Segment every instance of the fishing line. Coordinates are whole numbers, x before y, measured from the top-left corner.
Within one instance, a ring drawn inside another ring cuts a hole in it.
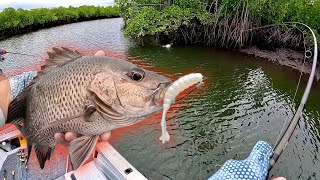
[[[15,52],[7,51],[6,53],[10,54],[23,55],[33,57],[40,57],[40,56],[28,54]]]
[[[303,69],[305,65],[306,58],[308,58],[306,55],[307,50],[306,49],[305,39],[305,35],[303,32],[303,37],[304,41],[303,41],[305,53],[304,54],[304,58],[302,66],[300,72],[300,76],[298,82],[297,88],[296,88],[293,100],[293,105],[297,94],[297,93],[301,80],[303,73]]]
[[[307,59],[306,54],[304,57],[304,58],[302,66],[300,72],[300,74],[297,86],[295,90],[295,91],[292,103],[293,107],[295,106],[295,101],[296,95],[300,85],[301,79],[303,74],[303,70],[305,63],[306,57]],[[277,145],[283,132],[284,128],[287,123],[289,119],[288,117],[287,117],[278,136],[275,144],[274,147]],[[305,34],[298,28],[297,28],[303,35],[303,42],[305,53],[304,53],[305,55],[307,50],[306,49],[305,38]]]
[[[307,101],[311,88],[315,75],[318,53],[317,40],[315,35],[312,29],[307,25],[303,23],[297,22],[284,22],[280,24],[275,24],[263,26],[246,30],[246,31],[250,31],[269,27],[273,27],[281,25],[285,25],[293,27],[297,29],[301,32],[302,32],[300,29],[292,25],[302,25],[308,29],[311,33],[313,38],[314,46],[314,50],[312,67],[307,84],[302,97],[298,108],[295,113],[294,117],[291,120],[284,133],[282,133],[284,134],[280,133],[277,142],[281,136],[280,141],[276,143],[272,157],[270,158],[269,165],[269,171],[271,170],[273,166],[276,162],[288,143],[292,135],[301,116],[302,116],[306,101]],[[304,63],[302,67],[304,67],[305,61],[305,59],[311,57],[312,53],[308,48],[307,52],[305,47],[305,52]],[[300,76],[297,88],[298,88],[299,85],[301,80],[301,74]],[[297,89],[296,91],[294,97],[295,98],[297,93]],[[283,128],[286,123],[288,119],[284,123]],[[305,46],[305,40],[304,42],[304,48]],[[282,128],[281,132],[283,131],[283,129]],[[309,55],[306,54],[309,53]]]

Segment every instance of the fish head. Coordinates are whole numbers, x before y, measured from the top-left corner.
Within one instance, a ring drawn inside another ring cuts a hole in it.
[[[97,95],[99,107],[101,111],[111,118],[128,117],[139,119],[145,118],[154,114],[162,109],[165,91],[172,84],[171,80],[163,76],[144,69],[126,61],[118,60],[114,60],[108,64],[108,65],[103,71],[96,75],[95,79],[91,84],[91,91]]]
[[[141,115],[153,113],[158,111],[162,109],[162,106],[165,92],[168,87],[171,83],[170,79],[150,71],[138,67],[134,67],[130,69],[129,68],[127,73],[121,77],[117,77],[115,80],[116,85],[116,89],[118,96],[119,104],[115,104],[121,107],[114,107],[117,109],[122,109],[124,113],[132,115]]]

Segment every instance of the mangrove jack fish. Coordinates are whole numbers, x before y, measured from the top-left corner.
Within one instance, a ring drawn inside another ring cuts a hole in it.
[[[17,97],[10,105],[9,110],[8,123],[15,124],[27,140],[29,156],[33,146],[41,168],[44,168],[45,163],[50,157],[56,145],[54,134],[58,132],[74,132],[84,135],[70,142],[69,153],[73,169],[80,167],[88,158],[94,149],[100,133],[131,125],[157,112],[161,111],[165,91],[171,83],[169,79],[149,71],[143,69],[129,62],[123,60],[102,56],[82,56],[79,52],[70,50],[66,48],[53,48],[53,52],[48,54],[49,57],[44,65],[38,75],[24,91],[20,93]]]

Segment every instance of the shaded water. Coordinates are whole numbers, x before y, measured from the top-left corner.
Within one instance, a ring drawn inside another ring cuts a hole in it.
[[[295,102],[293,102],[294,93],[299,77],[299,73],[263,60],[223,51],[207,48],[175,47],[169,50],[159,47],[148,47],[140,48],[133,45],[123,37],[121,30],[122,19],[107,19],[73,24],[43,30],[11,38],[0,42],[0,46],[16,52],[29,53],[44,56],[45,52],[53,46],[63,45],[84,50],[91,53],[95,50],[101,49],[123,55],[147,68],[161,72],[174,79],[191,72],[202,72],[207,78],[205,88],[195,92],[185,100],[175,105],[168,115],[168,128],[172,138],[169,143],[163,144],[158,139],[161,133],[160,125],[161,113],[154,116],[136,125],[114,131],[110,142],[122,155],[146,176],[150,179],[204,179],[214,173],[227,160],[232,158],[243,159],[247,157],[255,143],[260,140],[264,140],[274,146],[280,131],[285,120],[293,116],[295,108],[301,97],[306,81],[306,77],[304,77]],[[318,84],[312,89],[303,118],[300,122],[290,142],[269,176],[284,176],[288,179],[320,179],[320,163],[318,159],[320,153],[318,148],[320,137],[319,131],[320,107],[320,88]],[[7,60],[4,64],[6,72],[16,72],[22,66],[26,69],[33,69],[39,62],[30,57],[8,55]]]

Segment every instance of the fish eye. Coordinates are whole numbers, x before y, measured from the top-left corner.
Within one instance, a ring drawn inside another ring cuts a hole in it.
[[[131,73],[131,79],[135,81],[141,81],[145,76],[145,74],[142,70],[138,69],[133,69]]]

